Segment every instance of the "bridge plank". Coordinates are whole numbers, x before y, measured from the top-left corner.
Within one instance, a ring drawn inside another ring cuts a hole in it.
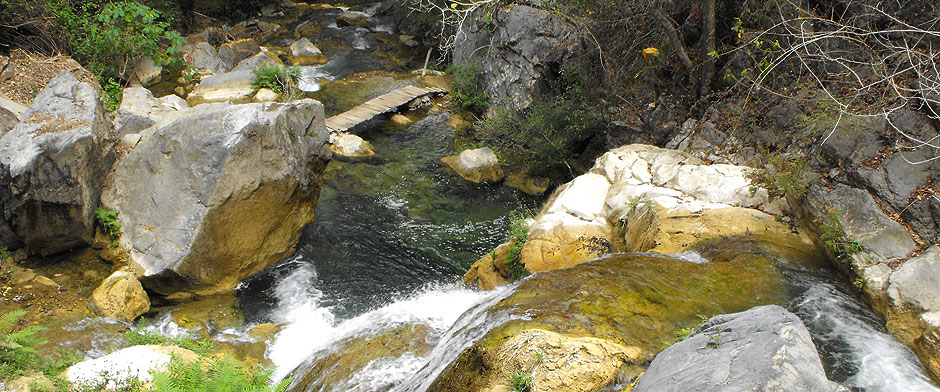
[[[439,94],[446,94],[448,90],[437,88],[427,88],[410,85],[379,96],[368,101],[352,109],[335,116],[331,117],[326,120],[326,126],[330,132],[344,132],[354,127],[379,115],[391,112],[408,103],[415,99],[428,95]]]

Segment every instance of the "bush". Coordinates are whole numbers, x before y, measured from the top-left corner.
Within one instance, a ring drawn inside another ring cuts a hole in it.
[[[96,208],[95,213],[97,221],[104,231],[109,237],[113,247],[117,247],[119,237],[120,239],[122,223],[117,218],[117,214],[115,211],[102,208]]]
[[[779,198],[788,196],[800,199],[807,193],[808,184],[805,178],[806,172],[806,161],[800,157],[786,156],[779,154],[773,154],[768,158],[757,163],[755,169],[748,172],[747,176],[754,185],[766,188],[772,197]]]
[[[824,217],[819,220],[820,238],[823,242],[827,250],[840,259],[846,258],[863,250],[862,245],[853,237],[846,233],[842,221],[843,211],[830,209]]]
[[[264,88],[269,88],[275,92],[281,93],[290,98],[297,94],[296,86],[300,76],[300,70],[298,66],[286,67],[274,64],[266,63],[258,66],[252,70],[256,78],[253,82],[253,87],[257,89]]]
[[[23,310],[17,310],[0,315],[0,379],[8,379],[22,374],[29,370],[34,368],[38,358],[36,348],[47,342],[35,335],[46,328],[34,325],[17,330],[16,325],[27,312]]]
[[[489,97],[483,86],[483,70],[479,63],[473,62],[464,62],[466,63],[455,64],[453,68],[454,79],[452,83],[452,90],[451,94],[455,101],[464,109],[479,114],[485,112],[489,107]]]
[[[527,239],[529,229],[527,220],[532,217],[532,213],[527,210],[516,210],[509,213],[509,217],[510,221],[508,237],[508,241],[511,244],[506,257],[506,265],[510,273],[510,278],[514,281],[521,279],[530,274],[521,262],[521,251]]]
[[[531,373],[527,371],[523,370],[519,370],[509,377],[509,380],[511,391],[516,392],[528,392],[532,391],[534,379]]]
[[[520,156],[525,171],[531,175],[559,178],[570,178],[574,176],[575,171],[572,167],[572,158],[578,151],[581,143],[589,139],[597,128],[590,109],[590,98],[584,95],[585,83],[584,77],[578,70],[569,68],[562,71],[562,76],[553,89],[561,93],[537,100],[522,110],[514,110],[505,105],[483,123],[485,140],[503,151],[517,152]]]

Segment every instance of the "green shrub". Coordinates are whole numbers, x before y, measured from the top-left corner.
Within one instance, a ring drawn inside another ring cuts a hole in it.
[[[483,86],[483,70],[481,65],[475,62],[466,62],[453,65],[453,72],[454,76],[451,94],[455,101],[464,109],[479,114],[485,111],[489,108],[489,97]]]
[[[0,261],[1,261],[11,256],[11,255],[7,246],[0,246]]]
[[[254,89],[268,88],[278,93],[284,93],[285,96],[292,97],[298,93],[296,88],[300,75],[300,70],[298,66],[286,67],[269,63],[265,63],[258,66],[252,70],[256,78],[253,82]]]
[[[824,217],[819,220],[820,240],[822,240],[827,250],[839,258],[846,258],[863,250],[863,246],[854,238],[846,233],[841,218],[845,211],[830,209]]]
[[[95,213],[97,221],[104,231],[110,238],[112,247],[117,247],[119,237],[120,239],[122,223],[118,220],[116,211],[101,208],[96,208]]]
[[[506,265],[510,273],[510,277],[513,281],[521,279],[530,274],[530,273],[521,262],[521,251],[527,239],[528,231],[529,227],[527,221],[533,215],[530,211],[522,209],[510,212],[509,217],[510,221],[508,237],[508,242],[510,242],[510,246],[506,256]]]
[[[799,199],[805,196],[809,183],[805,180],[806,170],[806,161],[799,157],[786,156],[781,154],[772,154],[766,159],[758,162],[755,169],[748,172],[747,176],[754,185],[765,188],[772,197],[779,198],[789,196]]]
[[[289,385],[290,379],[285,380],[273,386],[268,384],[272,370],[255,366],[249,367],[231,358],[211,358],[201,357],[198,361],[190,362],[176,358],[172,359],[166,371],[154,373],[152,390],[158,392],[190,392],[219,391],[258,392],[281,392]]]
[[[570,178],[574,176],[571,159],[578,151],[579,144],[587,139],[599,128],[595,126],[595,118],[591,115],[590,104],[592,98],[585,96],[585,76],[575,68],[566,68],[553,90],[561,92],[555,95],[548,95],[531,103],[527,108],[520,110],[513,110],[510,105],[501,105],[494,115],[486,119],[483,125],[485,140],[503,151],[510,151],[519,154],[525,171],[531,175],[559,178]]]
[[[183,62],[179,57],[179,48],[184,42],[182,36],[163,19],[159,11],[134,1],[107,2],[101,5],[95,2],[87,2],[73,8],[68,0],[50,0],[47,5],[56,22],[68,32],[70,43],[74,52],[91,72],[101,79],[110,77],[121,78],[140,58],[151,57],[158,66],[183,67]]]
[[[531,373],[527,371],[523,370],[517,370],[514,374],[509,377],[509,380],[511,391],[516,392],[528,392],[532,391],[534,379]]]
[[[201,355],[207,355],[213,351],[214,345],[210,339],[194,339],[192,332],[178,337],[172,338],[166,337],[156,331],[147,328],[147,320],[144,318],[140,318],[131,329],[124,333],[124,338],[127,343],[131,345],[161,345],[170,344],[193,351]]]
[[[17,330],[16,325],[27,312],[23,310],[17,310],[0,315],[0,379],[9,379],[36,368],[38,357],[36,348],[47,342],[35,335],[46,329],[42,327],[34,325],[23,328]]]

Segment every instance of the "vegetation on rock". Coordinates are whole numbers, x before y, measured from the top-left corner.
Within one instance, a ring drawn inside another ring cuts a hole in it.
[[[508,240],[510,247],[507,252],[505,262],[510,274],[510,278],[514,281],[519,280],[530,274],[530,273],[521,262],[521,251],[527,239],[529,227],[528,220],[532,218],[532,213],[527,210],[515,210],[510,213],[509,217],[510,223],[509,227]]]
[[[263,63],[252,70],[256,78],[251,85],[257,89],[268,88],[277,93],[284,93],[285,96],[291,97],[297,94],[297,85],[300,75],[300,68],[296,66],[288,67],[270,63]]]
[[[454,100],[464,109],[479,115],[490,108],[489,96],[483,84],[482,74],[483,70],[480,64],[475,62],[466,62],[453,65],[452,71],[454,76],[451,94]]]
[[[96,208],[95,213],[96,219],[99,224],[107,235],[111,242],[112,247],[118,247],[118,239],[120,239],[122,223],[118,220],[116,211],[110,210],[103,208]]]

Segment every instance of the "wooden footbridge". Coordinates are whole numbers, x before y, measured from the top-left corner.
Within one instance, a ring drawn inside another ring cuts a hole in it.
[[[326,119],[326,127],[331,132],[345,132],[360,124],[370,120],[382,114],[393,112],[415,99],[429,95],[445,94],[448,90],[432,87],[428,87],[406,86],[370,100],[350,110],[335,116]]]

